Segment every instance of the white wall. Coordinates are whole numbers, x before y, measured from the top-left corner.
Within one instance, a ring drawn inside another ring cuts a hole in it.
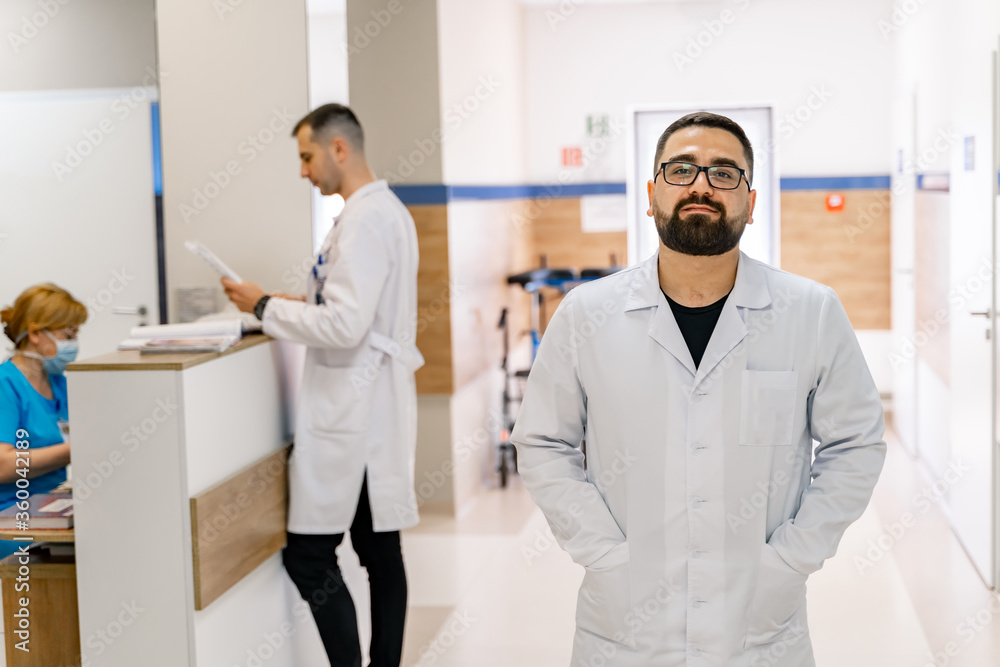
[[[435,132],[440,132],[439,66],[437,26],[438,3],[434,0],[352,0],[347,7],[347,34],[350,95],[351,105],[366,132],[366,155],[376,177],[416,184],[436,184],[442,182],[440,143],[434,140]],[[396,13],[388,11],[391,4]]]
[[[300,269],[312,256],[312,221],[310,184],[299,177],[300,165],[291,127],[308,111],[305,1],[274,3],[208,4],[194,0],[164,0],[157,4],[158,49],[161,80],[164,198],[168,301],[171,319],[176,318],[177,287],[214,286],[223,304],[218,274],[182,246],[185,240],[201,240],[246,279],[260,284],[266,290],[301,291],[304,273]]]
[[[554,6],[524,8],[524,21],[528,178],[533,182],[552,182],[560,169],[561,147],[584,144],[586,113],[603,113],[621,119],[630,104],[678,105],[747,102],[774,102],[779,120],[799,110],[806,121],[779,125],[781,176],[863,175],[888,173],[892,45],[878,30],[877,21],[892,14],[889,0],[846,0],[835,3],[803,3],[792,0],[727,0],[723,2],[689,2],[590,4],[563,3]],[[579,180],[625,181],[623,135],[597,164],[579,173]],[[689,47],[696,58],[677,64]],[[814,90],[824,90],[828,100],[815,96]],[[816,110],[799,109],[811,101]],[[700,38],[706,46],[689,45]]]
[[[996,130],[993,109],[992,53],[997,49],[1000,32],[1000,5],[974,0],[957,0],[949,3],[916,4],[914,11],[898,13],[889,37],[896,52],[898,74],[895,87],[900,99],[912,93],[915,114],[915,170],[919,173],[941,172],[950,174],[948,261],[949,308],[946,314],[950,360],[948,383],[918,361],[916,383],[916,434],[918,450],[933,475],[940,475],[951,461],[961,461],[971,472],[947,489],[946,513],[971,559],[988,583],[995,581],[996,567],[995,446],[993,436],[993,341],[986,338],[991,320],[969,314],[992,306],[995,271],[993,196],[997,168],[992,156]],[[975,166],[965,168],[964,138],[975,138]],[[915,322],[917,330],[932,331],[935,323]]]
[[[536,112],[524,106],[524,75],[522,25],[522,9],[515,0],[438,0],[442,128],[445,133],[443,144],[443,176],[446,184],[522,184],[526,176],[524,155],[525,129]]]
[[[0,91],[82,88],[116,88],[155,84],[155,80],[142,81],[147,75],[147,68],[155,69],[155,29],[153,0],[102,0],[95,2],[59,0],[43,3],[32,0],[4,0],[0,5],[0,31],[4,44],[0,51]]]

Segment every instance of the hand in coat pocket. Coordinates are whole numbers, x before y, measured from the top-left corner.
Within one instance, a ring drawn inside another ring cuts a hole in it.
[[[780,556],[771,545],[764,543],[762,550],[756,586],[749,612],[749,624],[744,646],[746,648],[770,643],[778,639],[787,639],[805,633],[807,629],[803,621],[800,627],[795,627],[795,618],[805,601],[807,576],[791,568]]]
[[[626,541],[615,547],[588,567],[579,591],[576,620],[578,627],[607,639],[623,644],[631,648],[635,648],[634,633],[628,619],[631,609],[631,583],[629,547]]]

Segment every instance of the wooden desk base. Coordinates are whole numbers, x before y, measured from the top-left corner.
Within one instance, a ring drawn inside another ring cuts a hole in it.
[[[9,556],[0,561],[0,587],[3,599],[3,621],[6,650],[6,663],[8,667],[75,667],[81,663],[75,560],[73,556],[51,556],[43,552],[30,554],[29,560],[28,591],[15,591],[20,565],[18,554]],[[19,624],[15,614],[20,607],[20,598],[29,599],[30,634],[27,652],[15,647],[22,640],[16,634]]]

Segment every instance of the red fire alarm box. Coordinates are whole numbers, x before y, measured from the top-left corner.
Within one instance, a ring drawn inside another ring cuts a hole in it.
[[[581,147],[577,146],[578,147],[566,147],[562,149],[562,165],[565,167],[578,167],[582,166],[583,159]]]
[[[836,193],[831,193],[826,196],[826,210],[829,212],[843,212],[845,205],[845,198],[842,194]]]

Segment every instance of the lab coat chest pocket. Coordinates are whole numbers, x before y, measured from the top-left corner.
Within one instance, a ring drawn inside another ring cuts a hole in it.
[[[783,446],[792,444],[793,434],[797,405],[798,371],[766,371],[744,370],[742,380],[740,431],[739,445]]]
[[[578,627],[607,639],[635,648],[634,633],[629,621],[631,608],[631,569],[628,542],[622,542],[587,568],[579,591],[576,620]]]

